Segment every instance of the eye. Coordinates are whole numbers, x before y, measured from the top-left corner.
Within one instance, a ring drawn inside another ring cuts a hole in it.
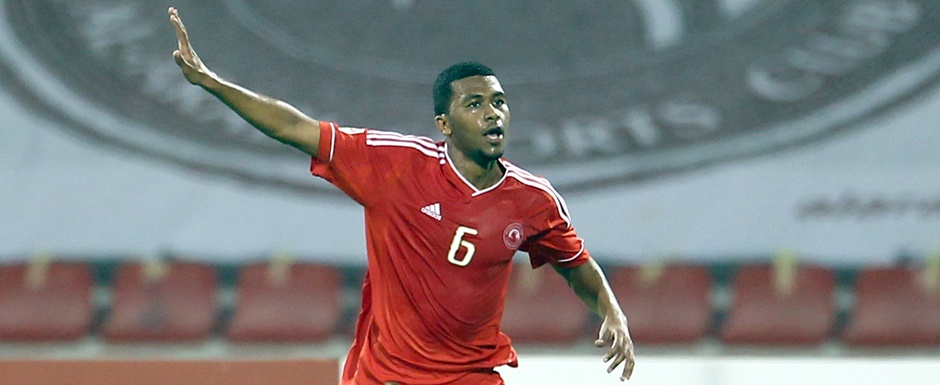
[[[470,103],[469,102],[468,107],[473,108],[477,108],[481,106],[481,103],[478,101],[474,101]]]
[[[501,107],[505,105],[506,104],[505,100],[501,99],[496,99],[494,102],[494,106],[499,107]]]

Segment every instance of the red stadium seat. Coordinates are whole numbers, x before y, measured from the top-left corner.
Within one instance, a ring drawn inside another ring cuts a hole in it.
[[[110,313],[103,326],[101,334],[105,340],[113,342],[128,342],[193,341],[207,338],[213,330],[217,315],[217,273],[212,265],[175,261],[166,264],[165,273],[152,275],[147,265],[140,263],[129,263],[122,266],[117,273],[112,289],[113,293]]]
[[[663,344],[680,344],[693,343],[701,339],[707,332],[711,322],[711,306],[710,299],[712,280],[707,269],[702,266],[677,265],[658,268],[645,268],[633,266],[620,266],[610,269],[610,284],[628,318],[631,336],[636,343]]]
[[[940,346],[940,291],[937,287],[931,288],[923,282],[919,270],[897,267],[899,268],[874,268],[861,271],[857,278],[855,292],[855,304],[847,326],[841,338],[847,345],[864,346]]]
[[[342,276],[335,266],[296,263],[286,267],[283,278],[278,278],[275,266],[265,263],[259,263],[242,268],[237,287],[237,294],[233,317],[227,331],[227,336],[231,341],[246,342],[316,342],[330,338],[337,329],[342,312]]]
[[[829,270],[821,267],[805,266],[792,267],[794,275],[785,282],[775,275],[775,269],[772,265],[742,266],[736,273],[733,283],[733,295],[728,317],[720,333],[720,339],[725,343],[738,344],[813,345],[821,343],[827,339],[832,331],[835,323],[835,275]]]
[[[80,339],[88,333],[92,322],[94,312],[93,295],[94,282],[89,267],[82,263],[57,261],[49,263],[8,265],[0,267],[0,340],[29,342],[50,341],[67,341]]]
[[[576,342],[584,336],[590,315],[590,311],[568,286],[564,278],[547,265],[533,270],[528,264],[516,263],[511,274],[501,326],[501,330],[515,342],[537,344],[560,344]]]

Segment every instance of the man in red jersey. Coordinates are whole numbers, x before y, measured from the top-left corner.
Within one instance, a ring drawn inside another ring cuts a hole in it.
[[[429,138],[369,129],[354,129],[312,119],[286,103],[257,94],[220,78],[204,65],[193,50],[175,8],[168,11],[177,32],[180,48],[172,54],[187,80],[207,90],[266,135],[311,155],[311,173],[331,182],[364,207],[367,236],[368,266],[354,343],[349,352],[342,377],[342,385],[433,385],[444,384],[489,385],[504,384],[494,367],[518,364],[509,338],[499,330],[513,257],[518,249],[528,253],[533,267],[550,264],[561,274],[579,297],[604,320],[595,343],[599,347],[611,345],[603,360],[611,362],[609,372],[624,363],[621,380],[631,377],[635,356],[624,315],[603,274],[573,229],[565,202],[549,182],[502,159],[510,117],[506,96],[493,71],[480,63],[459,63],[441,72],[434,85],[435,124],[446,139],[440,143]]]

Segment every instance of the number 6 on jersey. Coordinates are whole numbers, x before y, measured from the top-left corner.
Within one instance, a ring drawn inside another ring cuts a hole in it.
[[[453,264],[461,267],[466,266],[469,264],[475,252],[475,246],[470,242],[462,239],[466,235],[477,235],[478,231],[472,228],[463,226],[459,226],[457,229],[451,244],[448,256],[448,261]],[[458,259],[457,253],[461,246],[466,248],[466,253],[462,259]]]

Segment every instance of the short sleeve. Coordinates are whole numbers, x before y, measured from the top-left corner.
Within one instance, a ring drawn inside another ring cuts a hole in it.
[[[541,211],[531,219],[532,232],[537,234],[525,241],[519,249],[528,253],[532,267],[536,268],[547,263],[560,267],[569,268],[576,267],[588,261],[590,256],[584,245],[584,241],[577,234],[570,222],[564,202],[559,196],[555,199],[549,199]]]
[[[391,162],[384,161],[382,153],[374,148],[367,145],[367,129],[341,127],[331,122],[320,122],[320,138],[317,156],[311,158],[310,173],[322,178],[341,189],[346,194],[365,207],[371,205],[381,197],[380,191],[387,178],[383,177],[389,173],[382,168],[390,167]]]

